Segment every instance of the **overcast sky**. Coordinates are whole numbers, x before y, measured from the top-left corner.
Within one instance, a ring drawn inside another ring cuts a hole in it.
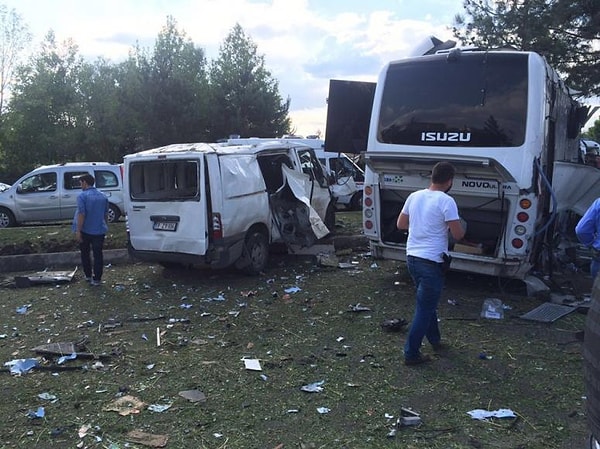
[[[175,17],[179,30],[186,33],[197,46],[204,49],[209,60],[216,59],[220,45],[236,23],[240,23],[246,34],[258,45],[258,52],[265,57],[266,67],[278,81],[281,96],[291,98],[290,115],[298,134],[307,135],[325,131],[326,99],[330,79],[375,80],[379,71],[387,61],[405,56],[428,36],[434,35],[443,40],[452,39],[450,30],[455,14],[463,12],[461,0],[153,0],[0,0],[10,9],[15,9],[33,34],[35,50],[49,30],[53,30],[59,43],[71,37],[78,46],[81,55],[92,60],[101,56],[116,63],[126,58],[129,50],[137,43],[151,49],[168,16]]]

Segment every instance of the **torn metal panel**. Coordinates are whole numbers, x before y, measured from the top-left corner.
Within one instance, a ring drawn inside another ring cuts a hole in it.
[[[47,284],[66,283],[71,282],[77,270],[77,266],[73,271],[43,271],[24,276],[14,276],[16,287],[20,288],[27,287],[38,284]]]
[[[546,302],[532,310],[520,316],[520,318],[528,320],[544,322],[553,322],[562,317],[576,310],[576,307],[567,306],[563,305]]]

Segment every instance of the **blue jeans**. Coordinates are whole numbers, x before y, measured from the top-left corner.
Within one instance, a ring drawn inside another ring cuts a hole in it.
[[[85,276],[88,278],[92,277],[92,270],[91,253],[93,253],[93,280],[100,281],[103,273],[103,247],[105,235],[93,235],[81,232],[81,236],[80,249],[82,266]]]
[[[404,355],[406,359],[413,359],[419,357],[422,342],[425,336],[432,345],[439,344],[441,337],[438,322],[437,309],[443,288],[444,280],[444,273],[442,268],[442,264],[411,256],[407,256],[407,267],[416,287],[416,303],[415,310],[409,333],[404,348]]]

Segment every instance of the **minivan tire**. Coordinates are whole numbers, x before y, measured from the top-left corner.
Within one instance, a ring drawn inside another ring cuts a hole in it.
[[[242,255],[242,259],[246,259],[247,265],[242,268],[245,273],[252,275],[257,275],[261,273],[267,265],[269,254],[269,247],[267,235],[259,231],[251,231],[246,237],[244,247],[244,251]]]
[[[16,225],[16,221],[14,216],[12,212],[8,209],[1,207],[0,208],[0,228],[5,228],[12,227]]]
[[[108,208],[109,209],[108,214],[108,221],[109,223],[113,223],[117,222],[121,215],[120,211],[117,206],[114,205],[109,203]]]

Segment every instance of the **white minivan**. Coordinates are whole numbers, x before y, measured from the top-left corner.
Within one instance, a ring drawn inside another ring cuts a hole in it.
[[[335,223],[335,209],[327,178],[311,147],[278,140],[242,145],[223,143],[201,143],[175,144],[127,155],[124,159],[125,187],[125,202],[128,220],[129,252],[134,259],[159,263],[164,266],[179,265],[203,265],[215,268],[221,268],[233,265],[249,273],[257,274],[266,266],[270,243],[281,242],[292,245],[309,246],[329,233]]]
[[[77,197],[81,190],[79,177],[84,174],[91,174],[96,180],[95,186],[107,196],[109,201],[109,222],[117,221],[124,212],[121,165],[104,162],[78,162],[41,166],[23,176],[7,189],[0,191],[0,228],[10,227],[29,222],[46,222],[72,220],[77,206]]]

